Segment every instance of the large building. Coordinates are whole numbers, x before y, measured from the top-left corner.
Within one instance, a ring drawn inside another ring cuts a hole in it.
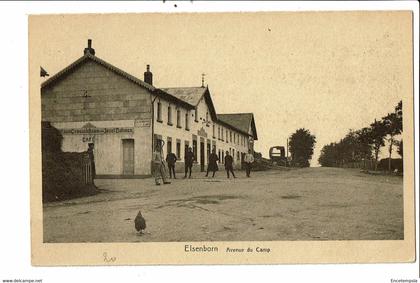
[[[188,147],[192,147],[196,158],[193,170],[206,171],[210,150],[215,149],[220,158],[220,165],[224,162],[225,151],[229,151],[234,157],[235,168],[240,167],[245,153],[252,148],[257,136],[253,113],[217,114],[208,87],[166,88],[158,88],[153,85],[153,77],[148,64],[143,81],[96,57],[90,39],[83,56],[44,82],[41,87],[42,121],[47,121],[60,130],[64,137],[62,147],[63,151],[86,151],[89,143],[95,143],[95,161],[97,174],[106,176],[147,175],[151,174],[151,159],[154,146],[159,140],[164,142],[163,155],[173,151],[178,158],[177,171],[183,170],[184,155]]]

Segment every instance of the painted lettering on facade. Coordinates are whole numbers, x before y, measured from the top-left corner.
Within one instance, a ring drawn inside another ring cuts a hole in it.
[[[90,134],[109,134],[128,133],[132,133],[134,132],[133,128],[127,128],[120,127],[116,128],[78,128],[64,129],[60,129],[61,134],[83,134],[81,135]]]
[[[140,120],[135,120],[134,125],[136,128],[145,127],[150,127],[151,125],[151,120],[149,119],[142,119]]]

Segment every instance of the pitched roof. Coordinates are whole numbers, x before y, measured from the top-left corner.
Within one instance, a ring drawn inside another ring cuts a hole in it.
[[[212,101],[208,87],[176,87],[172,88],[161,88],[162,91],[188,104],[193,107],[197,106],[203,97],[207,104],[210,112],[211,118],[215,121],[217,120],[217,116],[214,105]]]
[[[186,102],[187,103],[193,106],[197,106],[205,92],[206,92],[207,88],[203,87],[176,87],[172,88],[162,88],[160,89],[175,97]]]
[[[88,52],[84,55],[57,73],[41,84],[41,89],[42,89],[54,83],[72,71],[77,67],[86,62],[90,60],[105,67],[106,68],[127,79],[140,86],[147,89],[156,95],[161,97],[170,101],[174,101],[180,104],[189,109],[193,108],[190,104],[171,95],[145,82],[105,61]]]
[[[155,91],[155,87],[135,77],[105,61],[87,52],[84,56],[81,57],[71,64],[41,84],[41,88],[46,87],[56,81],[64,75],[68,73],[78,66],[87,61],[91,60],[118,74],[135,83],[151,91]]]
[[[218,120],[229,125],[230,125],[236,129],[248,134],[249,132],[249,127],[251,127],[252,135],[255,140],[258,140],[257,135],[255,123],[254,118],[252,113],[231,113],[227,114],[217,114],[217,116]]]
[[[147,83],[103,60],[88,52],[84,55],[57,73],[41,84],[41,89],[53,84],[80,65],[89,60],[101,65],[117,74],[122,76],[136,84],[147,89],[154,94],[170,101],[174,101],[189,109],[196,107],[203,97],[208,105],[212,119],[241,132],[248,135],[249,124],[251,127],[254,139],[257,140],[257,136],[253,113],[217,114],[216,113],[210,94],[208,87],[186,87],[164,88],[155,88],[154,86]]]

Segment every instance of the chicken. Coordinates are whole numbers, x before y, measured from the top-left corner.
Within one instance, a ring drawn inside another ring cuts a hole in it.
[[[146,222],[141,213],[141,211],[139,211],[134,221],[135,223],[135,229],[141,234],[142,234],[144,229],[146,229]]]

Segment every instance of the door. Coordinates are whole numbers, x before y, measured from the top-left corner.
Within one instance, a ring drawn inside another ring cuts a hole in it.
[[[134,175],[134,140],[132,139],[124,139],[122,140],[123,144],[123,174],[126,175]]]
[[[211,151],[211,147],[210,143],[207,143],[207,165],[209,162],[209,158]]]
[[[205,164],[205,155],[204,157],[205,151],[205,146],[204,142],[200,142],[200,160],[201,172],[204,172]]]

